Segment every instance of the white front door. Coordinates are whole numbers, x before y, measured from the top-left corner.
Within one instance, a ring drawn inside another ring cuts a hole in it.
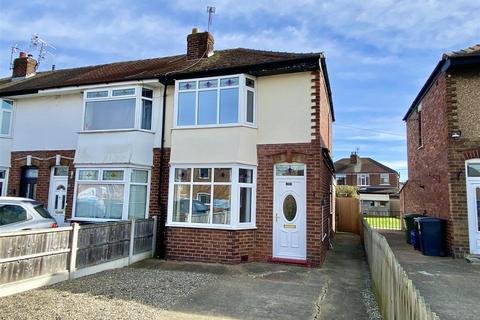
[[[473,254],[480,254],[480,182],[470,182],[467,184],[468,190],[467,189],[468,199],[468,214],[469,236],[470,252]]]
[[[65,224],[65,209],[67,204],[66,200],[67,198],[68,176],[68,167],[57,166],[57,167],[52,168],[52,172],[50,185],[49,200],[48,209],[50,213],[56,220],[58,225],[60,226]]]
[[[306,259],[306,191],[305,172],[304,165],[277,165],[275,172],[273,227],[273,258],[304,260]]]

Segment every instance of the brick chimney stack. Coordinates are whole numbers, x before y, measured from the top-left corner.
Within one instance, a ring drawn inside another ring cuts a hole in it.
[[[19,57],[14,60],[13,65],[12,78],[23,78],[35,75],[37,66],[37,62],[30,53],[28,56],[25,52],[20,52]]]
[[[358,156],[357,152],[352,152],[350,158],[350,163],[353,164],[357,164],[358,162]]]
[[[198,28],[193,28],[192,33],[188,35],[187,40],[187,60],[193,60],[210,57],[213,53],[214,45],[214,40],[213,35],[208,32],[199,32]]]

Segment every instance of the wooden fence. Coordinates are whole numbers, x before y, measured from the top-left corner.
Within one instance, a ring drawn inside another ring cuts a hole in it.
[[[362,220],[363,228],[363,240],[371,272],[373,288],[377,298],[383,318],[388,320],[394,319],[417,320],[415,319],[428,320],[439,319],[436,313],[432,312],[401,266],[396,259],[386,239],[381,235],[370,227],[366,220]]]
[[[359,216],[360,211],[359,200],[355,198],[343,197],[337,197],[335,203],[335,212],[338,218],[337,223],[337,231],[345,232],[349,232],[357,234],[360,234],[361,229],[360,214]]]
[[[155,248],[156,228],[156,219],[144,219],[100,224],[80,225],[76,223],[68,227],[49,229],[24,231],[0,234],[0,297],[54,283],[114,268],[123,267],[135,262],[151,257]]]

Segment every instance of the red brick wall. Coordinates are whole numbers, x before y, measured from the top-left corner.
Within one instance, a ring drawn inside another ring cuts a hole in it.
[[[407,130],[408,174],[408,184],[403,188],[401,200],[404,212],[411,212],[444,218],[448,220],[448,237],[447,241],[450,249],[454,244],[452,230],[452,221],[450,213],[447,149],[448,141],[446,85],[446,74],[441,74],[422,100],[421,118],[423,147],[419,145],[419,131],[418,127],[419,115],[415,110],[406,122]]]
[[[11,167],[9,172],[8,195],[11,196],[19,196],[22,166],[26,166],[26,155],[32,155],[32,165],[38,167],[38,178],[36,196],[36,200],[41,201],[46,206],[48,205],[48,201],[50,181],[52,167],[55,166],[55,156],[58,154],[73,159],[75,154],[74,150],[53,150],[48,151],[31,151],[11,152]],[[66,213],[65,214],[66,218],[70,218],[72,213],[73,196],[75,177],[75,169],[73,165],[73,160],[62,158],[61,165],[69,166]],[[43,160],[34,159],[36,158],[39,158]],[[51,158],[53,159],[46,160],[46,159]]]

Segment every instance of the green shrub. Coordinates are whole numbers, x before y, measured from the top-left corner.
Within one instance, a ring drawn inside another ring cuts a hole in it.
[[[358,198],[358,188],[354,186],[342,185],[337,185],[336,188],[336,196],[339,197],[345,197]]]

